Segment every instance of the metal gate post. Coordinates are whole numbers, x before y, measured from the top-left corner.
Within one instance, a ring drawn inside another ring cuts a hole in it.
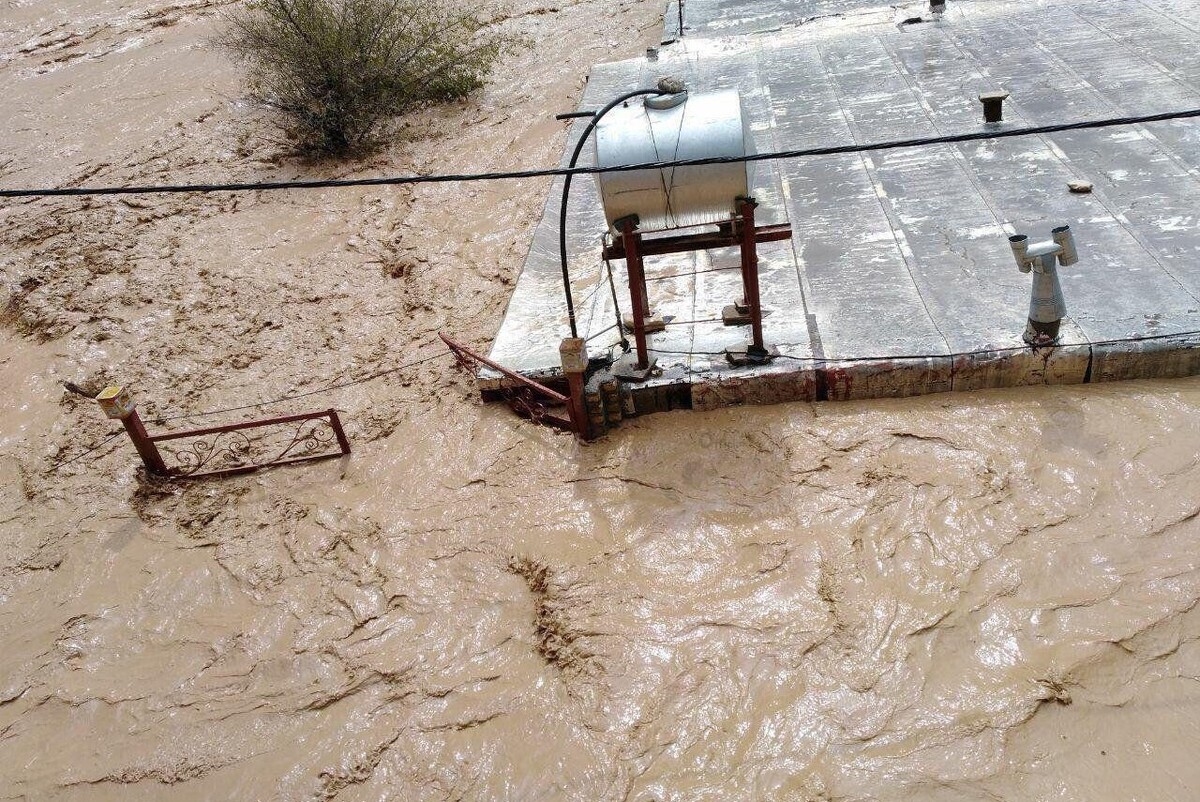
[[[95,398],[108,419],[120,419],[146,468],[152,475],[165,476],[170,474],[156,446],[149,436],[136,410],[130,394],[121,386],[110,386],[105,389]]]
[[[582,338],[564,338],[560,344],[560,355],[561,365],[568,382],[570,399],[569,404],[570,416],[574,431],[581,438],[588,439],[590,435],[589,420],[584,396],[585,376],[589,361],[586,349],[586,341]]]
[[[334,433],[340,449],[343,455],[351,454],[351,450],[349,442],[336,410],[337,409],[331,408],[324,413],[329,416],[330,426]]]

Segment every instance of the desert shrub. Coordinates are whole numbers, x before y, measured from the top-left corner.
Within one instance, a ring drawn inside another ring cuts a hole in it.
[[[305,148],[339,155],[370,142],[382,122],[423,103],[460,97],[481,86],[497,59],[514,41],[486,27],[478,12],[458,9],[442,0],[253,0],[233,13],[217,42],[248,67],[250,88],[255,98],[280,113],[286,130]]]

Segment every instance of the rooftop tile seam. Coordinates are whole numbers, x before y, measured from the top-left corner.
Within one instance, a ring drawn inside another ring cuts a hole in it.
[[[984,181],[979,178],[978,171],[972,164],[964,143],[948,146],[947,150],[956,165],[959,174],[971,186],[992,218],[991,225],[1001,232],[1015,233],[1012,222],[1003,211],[1002,206]],[[932,131],[938,135],[944,135],[944,131],[933,112],[933,108],[921,90],[917,77],[905,64],[899,54],[890,44],[901,40],[894,37],[884,38],[880,35],[877,40],[896,73],[902,79],[924,114]],[[972,72],[982,86],[986,73],[980,65],[950,37],[943,37],[943,41],[953,50],[973,64]],[[965,248],[960,252],[952,249],[949,235],[943,232],[946,239],[947,253],[951,252],[973,265],[977,265],[975,260]]]
[[[995,225],[1002,230],[1011,230],[1011,223],[1003,213],[993,194],[978,177],[976,170],[972,169],[970,160],[964,150],[966,144],[955,144],[948,148],[960,171],[975,190],[991,214]],[[921,108],[936,135],[946,135],[934,116],[930,105],[919,89],[914,76],[886,43],[880,40],[883,49]],[[945,41],[953,48],[972,61],[970,54],[966,52],[947,36]],[[981,84],[987,73],[976,63],[972,72],[981,79]]]
[[[812,289],[801,267],[801,260],[796,252],[793,241],[789,238],[787,250],[790,257],[800,296],[800,304],[810,342],[810,347],[815,353],[819,353],[822,341],[817,326],[817,319],[810,306],[810,297]],[[769,81],[763,79],[762,48],[752,50],[756,73],[760,76],[759,83],[762,89],[764,106],[767,111],[769,141],[772,148],[777,151],[782,147],[779,133],[778,120],[775,110]],[[790,186],[776,162],[765,162],[772,174],[773,184],[778,186],[784,221],[791,225],[792,198]]]
[[[1197,87],[1181,79],[1175,72],[1159,62],[1152,54],[1130,44],[1127,38],[1118,36],[1108,29],[1098,24],[1094,18],[1080,14],[1079,9],[1073,8],[1067,11],[1078,18],[1086,25],[1094,29],[1124,50],[1154,66],[1161,75],[1191,93],[1197,92]]]
[[[718,42],[722,40],[744,39],[782,32],[790,33],[823,21],[836,19],[851,20],[871,16],[881,16],[880,25],[893,25],[893,15],[883,16],[897,7],[895,4],[881,3],[869,5],[850,11],[812,15],[791,23],[781,21],[777,26],[769,29],[731,33],[707,32],[703,29],[695,29],[693,34],[687,36],[687,3],[684,2],[684,20],[685,32],[678,38],[662,45],[666,47],[693,42]],[[1011,2],[1011,0],[973,0],[977,2]],[[668,10],[676,8],[673,1],[666,6]],[[664,34],[666,29],[664,16]]]
[[[865,2],[858,8],[803,17],[796,21],[787,21],[781,17],[775,26],[769,29],[727,33],[716,31],[707,31],[702,27],[692,29],[693,33],[662,43],[666,47],[681,43],[744,39],[781,33],[788,34],[825,20],[853,20],[873,16],[880,17],[878,25],[893,28],[897,27],[897,13],[906,10],[929,11],[928,3],[923,0],[907,0],[907,2]],[[1009,5],[1014,8],[1013,15],[1026,14],[1026,4],[1012,0],[969,0],[965,5],[972,7]],[[664,15],[664,34],[668,20],[677,27],[677,0],[667,3]],[[964,16],[968,13],[962,6],[965,0],[960,0],[949,4],[941,14]],[[707,22],[696,23],[702,26],[722,21],[738,24],[738,17],[714,17]],[[688,25],[688,4],[684,1],[683,8],[685,30]],[[1058,0],[1060,5],[1066,5],[1072,0]],[[1078,4],[1087,4],[1090,0],[1074,0]]]
[[[819,333],[814,330],[815,318],[811,313],[808,297],[812,287],[807,287],[800,265],[800,261],[796,256],[794,248],[789,248],[800,294],[801,306],[810,330],[810,340],[820,343]],[[762,80],[762,84],[765,106],[768,111],[770,144],[775,151],[783,149],[779,133],[778,123],[769,82]],[[792,222],[790,212],[792,199],[789,185],[776,162],[767,162],[779,187],[783,210],[783,218],[790,226]],[[754,56],[757,71],[762,75],[761,49],[755,49]]]
[[[1120,209],[1120,205],[1101,188],[1093,186],[1092,192],[1125,230],[1146,252],[1160,269],[1193,301],[1200,303],[1199,299],[1161,259],[1159,249],[1152,245]],[[1067,63],[1041,40],[1034,42],[1039,51],[1068,74],[1076,78],[1109,108],[1119,113],[1126,113],[1123,109],[1110,99],[1103,92]],[[1147,139],[1153,141],[1158,149],[1170,160],[1190,174],[1177,155],[1144,125],[1134,125],[1134,129],[1138,130]],[[1052,135],[1037,136],[1064,166],[1077,173],[1068,154],[1055,142]],[[1019,103],[1011,103],[1012,107],[1023,120],[1030,119],[1020,111]]]
[[[1171,24],[1185,29],[1197,36],[1200,37],[1200,28],[1196,28],[1188,25],[1178,17],[1166,14],[1159,6],[1148,3],[1143,0],[1134,0],[1138,4],[1143,6],[1162,17]]]
[[[1135,57],[1149,61],[1156,66],[1161,74],[1188,92],[1200,97],[1200,88],[1190,83],[1180,80],[1176,74],[1159,63],[1142,50],[1131,45],[1126,38],[1120,38],[1106,29],[1101,27],[1093,20],[1080,16],[1084,23],[1103,33],[1106,37]],[[1181,170],[1200,182],[1200,168],[1190,164],[1176,153],[1144,125],[1133,126],[1148,139],[1153,139],[1164,154]],[[1094,89],[1094,85],[1087,81],[1053,52],[1049,50],[1048,55],[1062,63],[1064,68]],[[1104,99],[1109,107],[1125,113],[1117,106],[1106,98],[1097,88],[1096,93]],[[1200,47],[1200,32],[1197,32],[1197,43]],[[1076,10],[1071,12],[1079,16]]]

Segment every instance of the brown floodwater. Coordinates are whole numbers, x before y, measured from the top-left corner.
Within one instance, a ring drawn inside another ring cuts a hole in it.
[[[534,181],[478,187],[18,203],[0,206],[0,262],[6,281],[0,367],[0,798],[79,799],[1079,800],[1193,800],[1200,778],[1194,755],[1200,709],[1200,380],[1021,389],[900,400],[667,413],[633,421],[588,447],[479,403],[471,382],[446,359],[267,411],[340,408],[355,450],[349,458],[221,481],[163,486],[142,480],[123,437],[84,454],[113,431],[92,403],[61,387],[127,383],[148,418],[239,405],[366,374],[439,351],[429,340],[442,329],[482,347],[495,331],[548,187]],[[506,23],[538,43],[509,60],[480,96],[412,118],[407,138],[355,167],[297,162],[240,94],[236,71],[206,46],[222,4],[82,1],[54,6],[18,0],[1,9],[0,62],[11,110],[0,123],[0,182],[7,185],[358,174],[547,165],[560,157],[564,130],[551,113],[573,108],[591,62],[635,55],[658,36],[659,3],[520,5]]]

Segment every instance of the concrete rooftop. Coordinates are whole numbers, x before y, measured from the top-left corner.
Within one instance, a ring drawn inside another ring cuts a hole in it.
[[[722,326],[720,310],[741,291],[735,249],[647,260],[651,304],[673,324],[649,339],[662,371],[648,386],[682,388],[693,406],[798,399],[888,396],[1033,383],[1062,383],[1200,374],[1200,125],[1194,120],[758,164],[755,181],[760,223],[791,222],[794,240],[760,246],[765,338],[785,355],[767,367],[733,369],[720,353],[747,338],[747,329]],[[933,16],[925,3],[905,8],[871,7],[868,0],[779,1],[687,0],[681,40],[670,7],[658,60],[639,59],[595,66],[580,108],[595,109],[625,90],[653,85],[659,75],[678,75],[695,91],[736,86],[742,93],[759,152],[983,131],[979,92],[1000,88],[1010,92],[1003,128],[1200,108],[1200,0],[949,0],[947,12]],[[531,376],[556,374],[559,340],[568,334],[556,239],[561,183],[555,184],[492,351],[492,359]],[[568,243],[580,331],[593,355],[614,349],[619,339],[599,246],[605,225],[594,180],[577,177],[569,210]],[[1060,224],[1072,225],[1081,259],[1076,266],[1059,269],[1069,313],[1059,347],[1034,351],[1022,342],[1031,278],[1017,271],[1006,239],[1013,232],[1044,240]],[[630,308],[623,260],[613,263],[621,309]],[[1075,179],[1094,183],[1092,194],[1071,194],[1066,185]],[[574,123],[568,154],[585,123]]]

